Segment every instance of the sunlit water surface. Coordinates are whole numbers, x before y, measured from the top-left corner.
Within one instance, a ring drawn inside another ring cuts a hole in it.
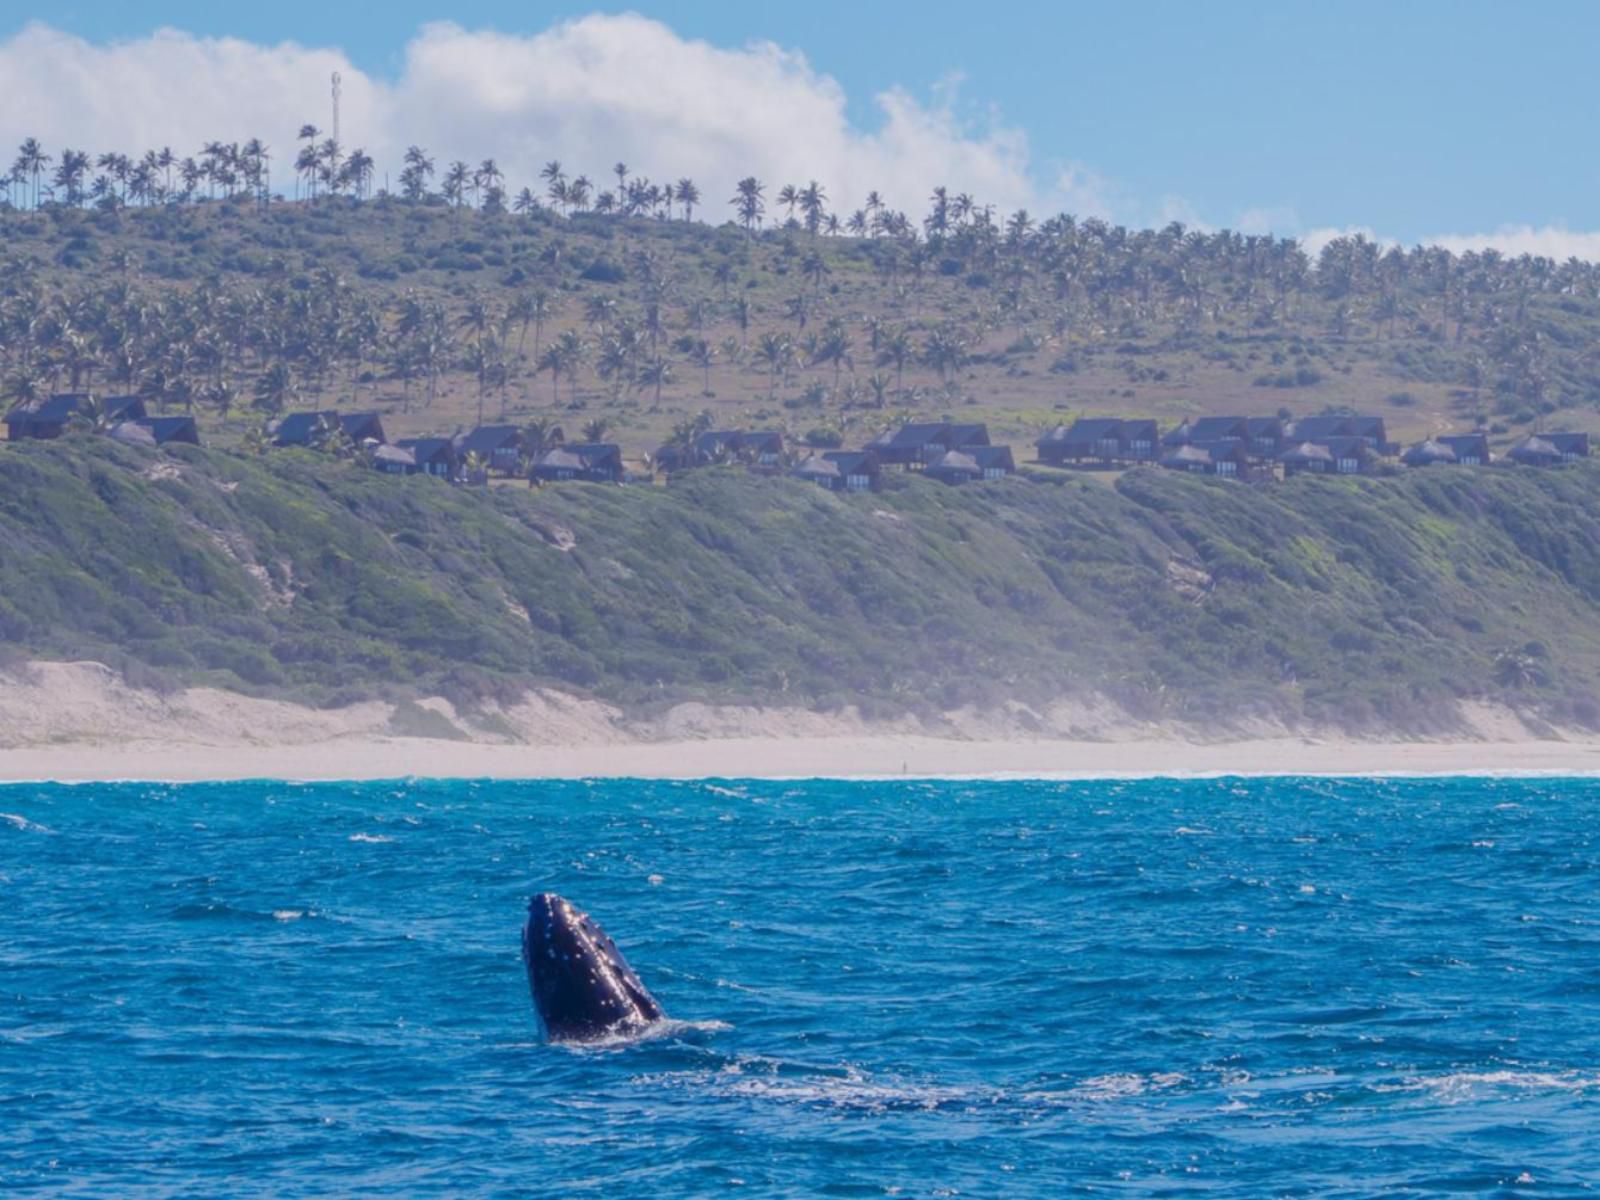
[[[1095,783],[599,783],[7,787],[0,800],[0,1189],[92,1195],[923,1195],[1480,1193],[1572,1195],[1600,1178],[1600,783],[1544,780],[1230,781]],[[580,1051],[537,1044],[517,936],[528,894],[559,890],[603,922],[677,1022],[638,1044]]]

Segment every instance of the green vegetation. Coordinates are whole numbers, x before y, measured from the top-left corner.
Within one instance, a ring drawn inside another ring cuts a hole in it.
[[[1208,413],[1383,411],[1402,440],[1485,421],[1502,446],[1534,426],[1599,429],[1600,269],[1588,263],[1383,248],[1360,237],[1334,239],[1311,258],[1295,241],[1183,228],[1132,231],[1093,220],[994,215],[972,198],[936,189],[921,218],[874,198],[858,213],[833,212],[821,185],[769,187],[754,179],[704,194],[690,179],[663,188],[616,169],[615,189],[547,165],[544,196],[507,196],[496,164],[440,166],[417,150],[395,195],[371,196],[370,159],[318,142],[313,129],[297,165],[297,201],[270,200],[263,147],[211,146],[198,160],[23,154],[0,209],[0,388],[13,400],[64,388],[145,393],[159,409],[196,411],[211,441],[234,446],[286,408],[379,409],[391,437],[451,431],[486,419],[578,425],[599,416],[634,458],[652,451],[702,410],[717,427],[783,428],[796,441],[815,429],[854,445],[898,416],[961,414],[1024,446],[1044,427],[1081,415],[1145,415],[1168,421]]]
[[[688,698],[833,706],[857,702],[875,714],[1105,692],[1137,714],[1213,721],[1263,715],[1363,730],[1431,731],[1448,727],[1452,698],[1506,699],[1556,722],[1600,726],[1600,463],[1550,470],[1440,469],[1384,478],[1301,478],[1263,489],[1142,469],[1115,482],[1061,475],[950,487],[897,475],[881,495],[838,496],[794,480],[708,467],[665,487],[454,488],[425,477],[390,478],[304,451],[262,457],[186,447],[154,452],[83,434],[0,452],[0,636],[12,654],[109,660],[135,682],[158,687],[196,681],[331,704],[370,695],[444,695],[466,707],[540,682],[597,694],[636,708]]]

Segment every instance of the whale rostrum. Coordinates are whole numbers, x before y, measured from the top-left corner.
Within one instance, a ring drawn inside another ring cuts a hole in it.
[[[583,1042],[629,1034],[663,1018],[663,1011],[611,939],[595,920],[565,899],[552,893],[540,893],[532,898],[523,937],[523,953],[533,1002],[546,1040],[554,1042]]]

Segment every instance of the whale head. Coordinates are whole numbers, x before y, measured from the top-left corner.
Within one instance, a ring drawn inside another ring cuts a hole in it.
[[[592,918],[565,899],[552,893],[540,893],[532,898],[523,937],[523,951],[533,1003],[546,1041],[581,1042],[622,1035],[642,1028],[664,1016],[660,1005],[644,986],[612,940]]]

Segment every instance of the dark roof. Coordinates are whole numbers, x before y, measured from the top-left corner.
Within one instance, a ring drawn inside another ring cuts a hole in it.
[[[1585,432],[1543,432],[1536,436],[1552,445],[1564,454],[1588,456],[1590,448],[1590,435]]]
[[[486,456],[499,449],[520,444],[521,432],[518,427],[510,425],[479,426],[464,436],[456,447],[461,454],[475,453]]]
[[[1210,442],[1230,438],[1242,438],[1248,435],[1249,419],[1241,416],[1214,416],[1198,418],[1189,424],[1188,437],[1191,442]]]
[[[1327,438],[1348,435],[1348,429],[1345,418],[1341,416],[1318,416],[1300,418],[1292,424],[1292,437],[1304,442],[1312,442]]]
[[[740,435],[741,439],[740,444],[741,448],[752,448],[759,449],[765,446],[776,446],[781,449],[783,438],[781,431],[770,430],[746,432]]]
[[[947,434],[945,444],[949,446],[964,447],[990,444],[986,423],[970,423],[964,424],[952,423],[947,425]]]
[[[381,415],[376,412],[361,412],[357,413],[338,414],[338,421],[341,431],[353,440],[361,440],[365,437],[375,437],[379,442],[386,441],[381,423]]]
[[[1315,438],[1314,443],[1328,448],[1335,458],[1362,458],[1370,455],[1371,449],[1365,439],[1355,434]]]
[[[183,415],[144,418],[132,423],[149,429],[157,445],[162,445],[175,440],[198,442],[198,437],[196,423],[194,417]]]
[[[339,421],[338,414],[331,410],[310,412],[297,412],[284,415],[274,430],[273,441],[280,446],[306,446],[321,423]]]
[[[136,412],[142,415],[146,411],[143,397],[133,394],[103,397],[100,400],[100,406],[107,419],[114,422],[124,418],[124,414]]]
[[[1035,444],[1042,447],[1046,445],[1091,443],[1113,439],[1121,439],[1124,424],[1123,420],[1111,418],[1083,418],[1074,422],[1070,428],[1064,425],[1058,425],[1038,440]]]
[[[742,441],[743,435],[741,431],[731,430],[708,431],[699,435],[694,444],[697,452],[706,456],[713,456],[720,450],[725,448],[731,451],[739,447]]]
[[[88,393],[60,393],[17,405],[7,413],[6,422],[11,423],[37,421],[44,423],[64,423],[88,398]]]
[[[419,465],[436,460],[442,456],[448,458],[454,456],[454,446],[451,439],[438,437],[425,437],[421,438],[401,439],[396,445],[412,453],[414,461]]]
[[[1329,438],[1351,436],[1376,439],[1382,441],[1385,435],[1384,421],[1382,417],[1359,415],[1320,415],[1301,418],[1293,423],[1292,436],[1301,441],[1324,441]]]
[[[836,465],[842,474],[872,473],[879,465],[876,455],[868,451],[837,450],[824,452],[823,459]]]
[[[1251,417],[1246,419],[1246,427],[1248,435],[1253,439],[1269,436],[1276,437],[1281,437],[1283,433],[1283,423],[1278,417]]]
[[[1185,420],[1162,437],[1161,441],[1164,446],[1174,447],[1188,444],[1191,439],[1190,422]]]
[[[904,425],[890,436],[887,441],[874,440],[874,445],[882,444],[896,449],[917,448],[938,440],[946,435],[949,428],[948,423],[913,423]]]
[[[1456,450],[1443,439],[1429,439],[1408,449],[1401,458],[1406,465],[1424,465],[1432,463],[1451,463],[1459,461]]]
[[[1458,458],[1477,454],[1486,459],[1490,456],[1487,436],[1480,432],[1437,436],[1432,440],[1452,450]]]

